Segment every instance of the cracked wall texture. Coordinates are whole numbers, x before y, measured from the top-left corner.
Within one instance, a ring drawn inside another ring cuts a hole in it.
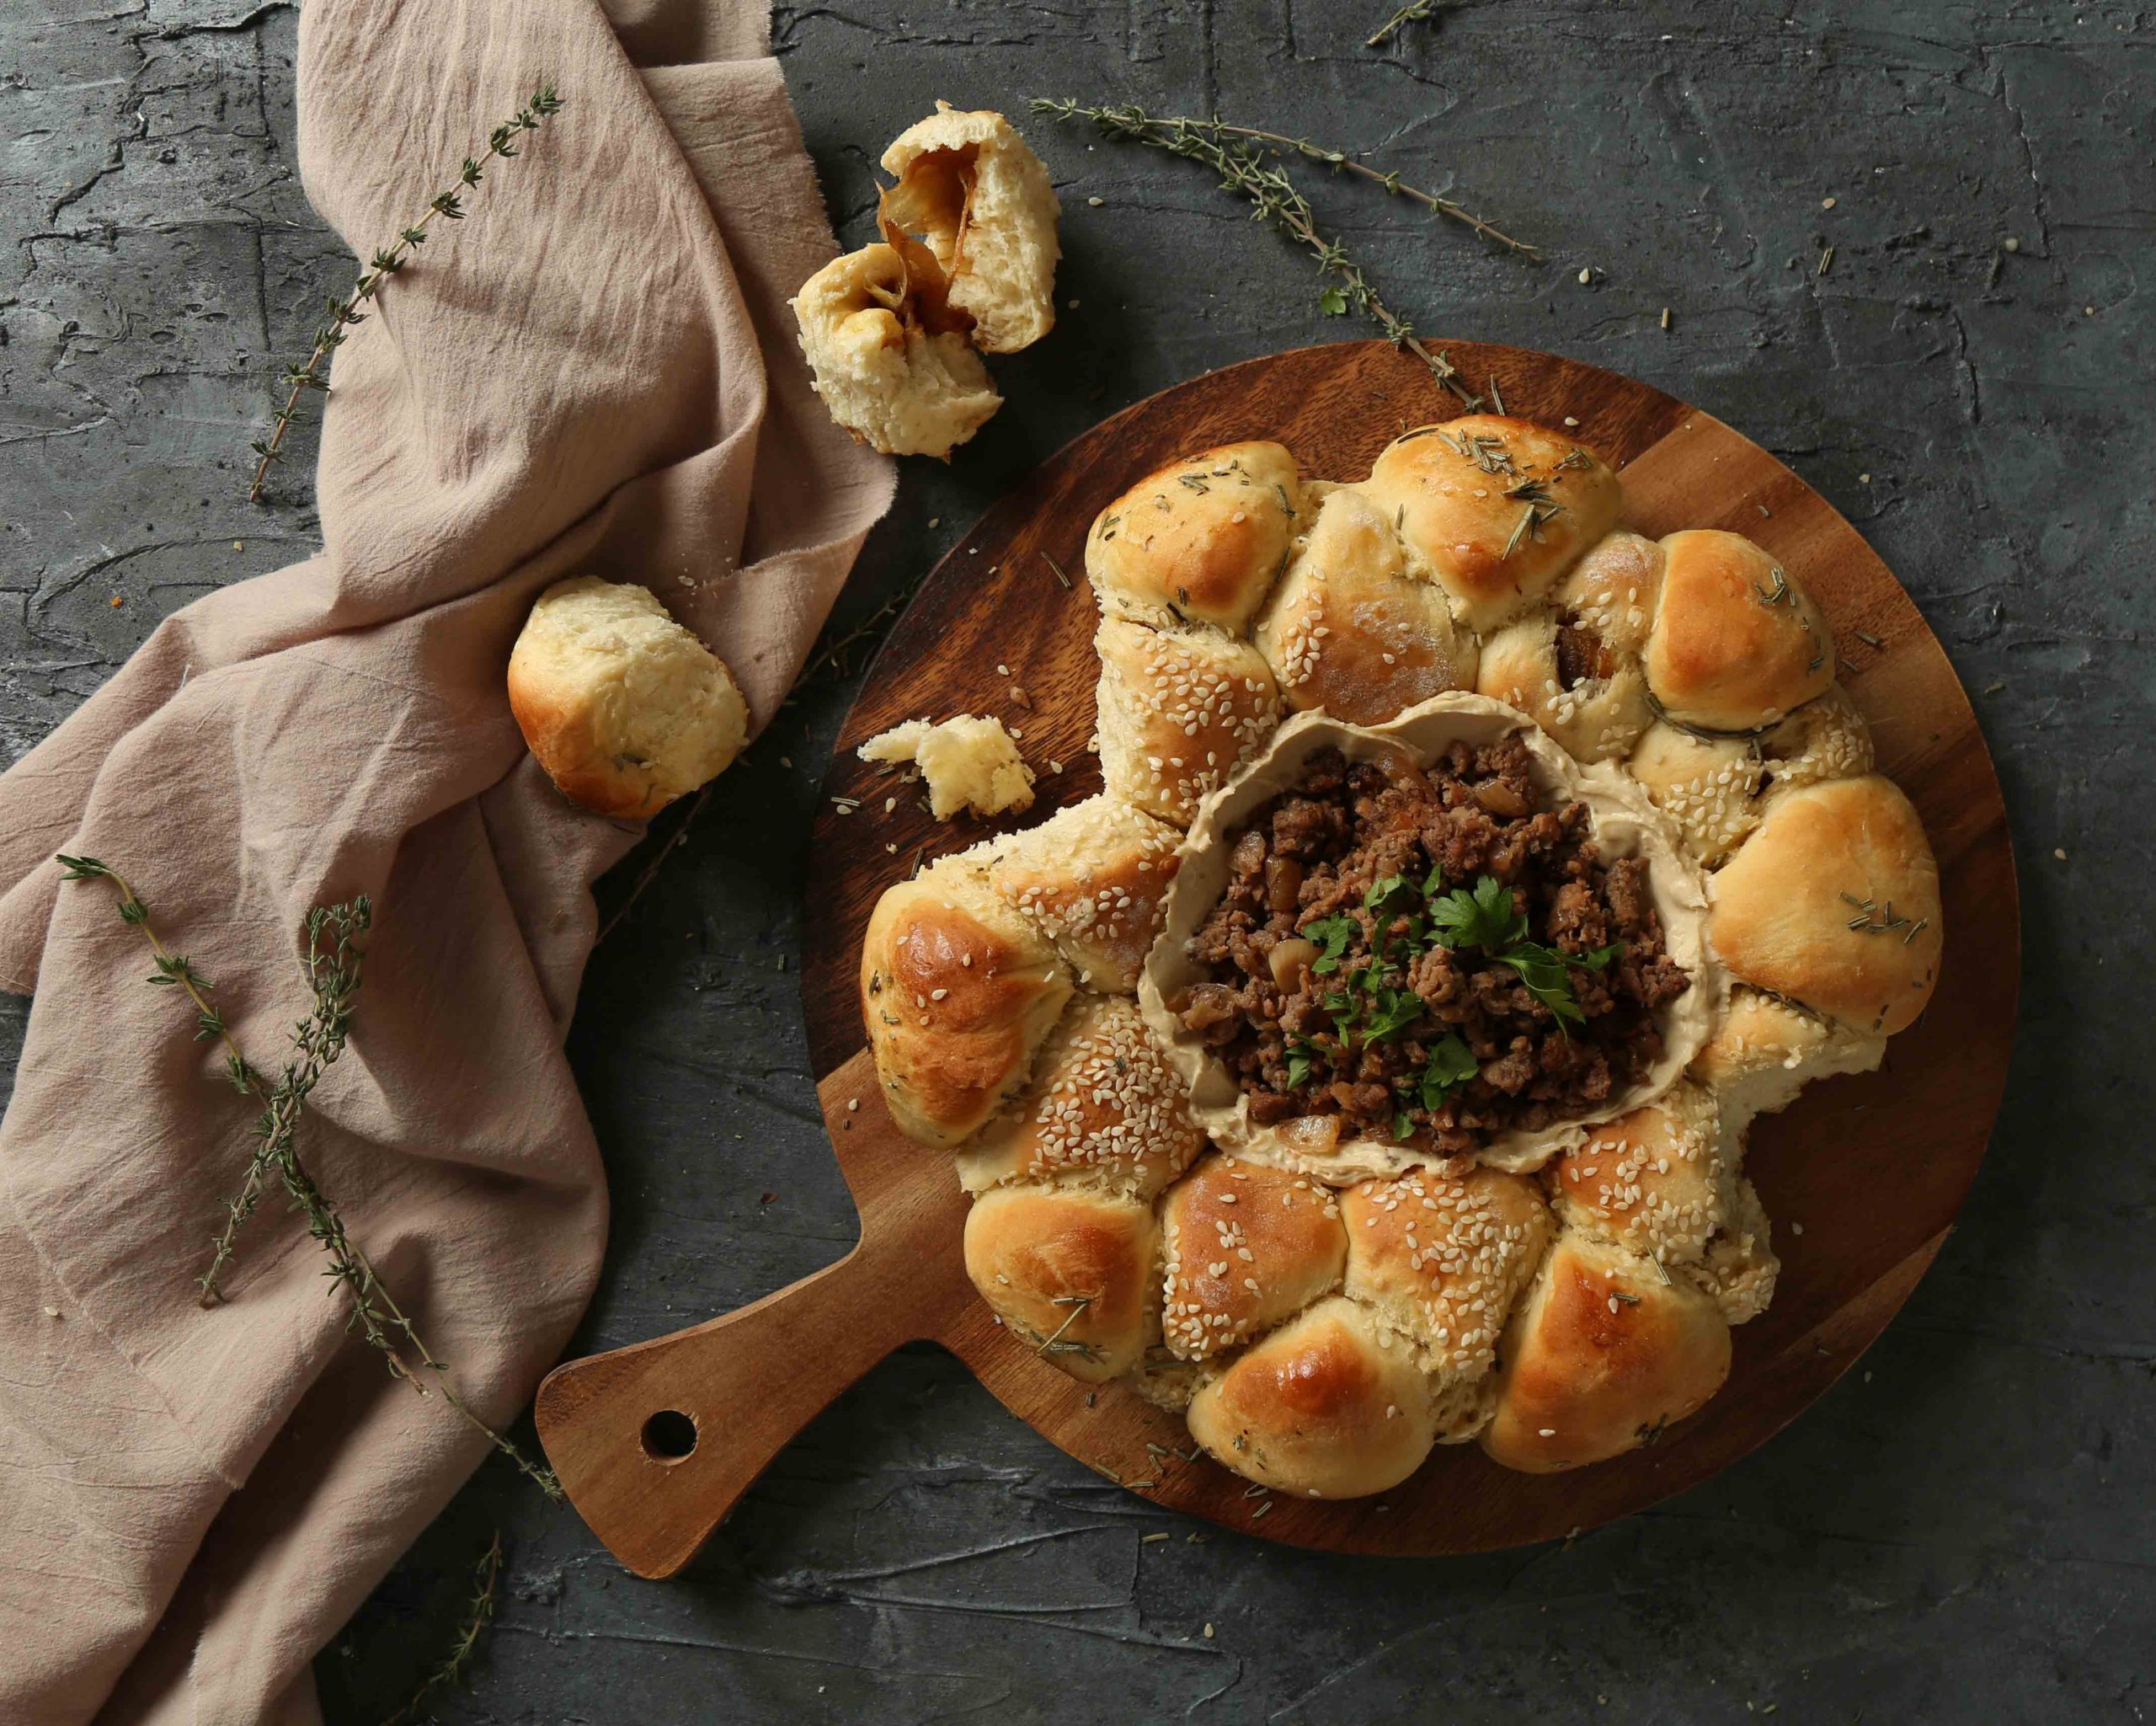
[[[2004,778],[2025,891],[2025,1014],[2004,1116],[1961,1226],[1900,1320],[1839,1387],[1754,1458],[1668,1505],[1566,1544],[1454,1562],[1379,1562],[1297,1554],[1164,1516],[1052,1450],[934,1351],[892,1359],[794,1445],[685,1579],[638,1584],[503,1469],[484,1469],[318,1665],[331,1722],[378,1721],[445,1649],[472,1562],[499,1526],[510,1548],[498,1627],[443,1722],[918,1721],[989,1712],[1022,1720],[1511,1718],[2138,1721],[2156,1675],[2156,1273],[2143,985],[2153,817],[2132,749],[2149,731],[2150,386],[2156,45],[2148,8],[2110,3],[1465,0],[1372,52],[1381,0],[851,0],[776,8],[775,37],[835,216],[849,243],[868,238],[874,156],[934,95],[1017,110],[1033,94],[1135,101],[1311,134],[1464,200],[1547,249],[1527,265],[1362,187],[1305,172],[1321,212],[1422,329],[1576,354],[1680,393],[1774,449],[1864,530],[1914,595],[1972,690]],[[293,177],[293,8],[222,0],[19,0],[0,14],[0,757],[13,761],[98,684],[166,612],[211,586],[289,562],[314,543],[303,438],[268,508],[244,503],[245,445],[346,263]],[[728,779],[681,854],[594,959],[571,1045],[614,1178],[615,1237],[580,1350],[622,1344],[742,1303],[839,1255],[851,1216],[814,1112],[795,988],[798,846],[846,686],[811,688]],[[856,616],[922,567],[1024,468],[1101,415],[1207,366],[1362,329],[1319,315],[1310,269],[1187,163],[1028,120],[1065,196],[1067,311],[1051,340],[1000,368],[1010,404],[950,468],[915,463],[844,604]],[[3,1002],[0,1034],[10,1071],[25,1007]]]

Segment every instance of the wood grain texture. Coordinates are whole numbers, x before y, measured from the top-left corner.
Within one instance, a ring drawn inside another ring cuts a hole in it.
[[[1774,1221],[1785,1269],[1773,1307],[1737,1333],[1731,1381],[1709,1407],[1651,1448],[1573,1473],[1535,1477],[1502,1470],[1470,1446],[1443,1451],[1383,1499],[1337,1504],[1251,1497],[1242,1479],[1198,1456],[1181,1421],[1113,1387],[1091,1392],[1016,1344],[966,1285],[959,1256],[963,1204],[947,1156],[905,1141],[880,1107],[853,992],[860,934],[876,896],[915,863],[983,837],[986,824],[937,824],[857,759],[854,745],[902,719],[969,711],[1003,716],[1042,776],[1032,820],[1099,788],[1093,731],[1092,605],[1081,574],[1084,535],[1097,510],[1149,469],[1190,450],[1241,437],[1277,437],[1317,477],[1354,478],[1401,430],[1455,411],[1415,361],[1377,342],[1300,350],[1209,374],[1121,413],[1065,448],[989,512],[935,571],[885,645],[835,749],[812,851],[803,986],[811,1055],[839,1161],[862,1213],[862,1245],[841,1265],[714,1323],[558,1370],[540,1394],[539,1429],[574,1502],[603,1541],[639,1574],[671,1574],[795,1429],[893,1346],[928,1336],[953,1349],[1009,1408],[1074,1456],[1159,1503],[1295,1545],[1378,1553],[1431,1554],[1489,1549],[1559,1536],[1627,1514],[1698,1482],[1762,1444],[1838,1378],[1897,1310],[1939,1249],[1980,1162],[2005,1080],[2019,974],[2017,889],[1997,778],[1965,693],[1912,601],[1853,527],[1785,466],[1711,417],[1618,375],[1530,350],[1455,343],[1449,352],[1470,378],[1497,377],[1509,411],[1570,430],[1624,470],[1630,525],[1650,534],[1713,526],[1747,533],[1790,566],[1817,598],[1836,634],[1843,681],[1873,728],[1880,765],[1917,803],[1941,866],[1946,938],[1941,986],[1925,1018],[1895,1041],[1880,1072],[1815,1085],[1790,1109],[1755,1125],[1746,1164]],[[655,1462],[636,1441],[644,1419],[660,1407],[691,1413],[701,1435],[690,1458]]]

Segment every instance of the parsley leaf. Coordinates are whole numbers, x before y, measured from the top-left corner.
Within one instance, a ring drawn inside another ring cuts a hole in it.
[[[1422,1000],[1411,991],[1387,987],[1378,990],[1378,1002],[1373,1008],[1364,1034],[1367,1043],[1382,1042],[1399,1034],[1422,1017],[1425,1010]]]
[[[1614,959],[1622,955],[1625,949],[1625,943],[1619,942],[1577,956],[1572,961],[1588,970],[1600,972]]]
[[[1481,876],[1474,890],[1455,890],[1432,901],[1429,912],[1441,943],[1449,948],[1476,946],[1495,954],[1523,940],[1527,932],[1527,918],[1515,911],[1510,890],[1492,875]]]
[[[1323,952],[1310,968],[1317,975],[1329,975],[1337,970],[1348,944],[1359,931],[1354,918],[1343,912],[1312,922],[1299,931],[1304,937],[1321,943]]]
[[[1318,1051],[1309,1043],[1298,1041],[1288,1045],[1285,1061],[1288,1083],[1290,1087],[1299,1087],[1309,1082]]]
[[[1561,1028],[1566,1021],[1584,1024],[1587,1017],[1574,999],[1566,969],[1567,955],[1534,943],[1521,942],[1497,956],[1500,961],[1515,970],[1527,990],[1559,1018]]]
[[[1443,870],[1441,863],[1433,863],[1433,869],[1422,884],[1421,890],[1426,899],[1433,899],[1443,891]]]
[[[1424,1109],[1434,1114],[1453,1092],[1476,1076],[1480,1066],[1467,1045],[1456,1034],[1449,1034],[1431,1046],[1426,1065],[1419,1081],[1421,1101]]]
[[[1393,1136],[1396,1141],[1403,1141],[1411,1136],[1414,1130],[1414,1123],[1411,1114],[1407,1110],[1403,1109],[1396,1112],[1393,1123]]]
[[[1375,881],[1366,892],[1364,904],[1367,909],[1378,910],[1394,894],[1406,889],[1407,884],[1404,877],[1396,874]]]

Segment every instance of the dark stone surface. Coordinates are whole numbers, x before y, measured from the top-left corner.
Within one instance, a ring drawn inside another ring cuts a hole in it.
[[[1069,92],[1310,132],[1465,200],[1547,248],[1524,265],[1364,187],[1304,173],[1323,214],[1421,328],[1572,353],[1677,391],[1775,450],[1861,526],[1918,599],[1975,697],[2006,784],[2025,895],[2025,1015],[2004,1116],[1960,1231],[1863,1368],[1748,1462],[1665,1507],[1565,1544],[1454,1563],[1321,1559],[1181,1524],[1108,1485],[1013,1422],[947,1357],[912,1352],[888,1362],[790,1451],[686,1579],[638,1584],[503,1469],[486,1468],[318,1663],[328,1717],[340,1726],[379,1720],[446,1647],[470,1565],[498,1526],[510,1545],[499,1623],[444,1722],[917,1721],[985,1712],[1020,1720],[1515,1718],[2139,1720],[2156,1673],[2156,1303],[2145,964],[2153,816],[2134,750],[2149,727],[2156,669],[2139,640],[2156,544],[2149,469],[2156,37],[2131,4],[1470,0],[1369,51],[1385,0],[1132,0],[1118,4],[863,0],[777,8],[776,38],[833,209],[849,241],[866,237],[873,156],[937,94],[970,106]],[[0,751],[11,761],[94,687],[168,608],[311,545],[306,504],[246,505],[240,469],[274,376],[345,268],[292,178],[292,8],[240,0],[35,0],[0,14]],[[851,1217],[813,1110],[793,970],[798,854],[821,759],[850,689],[817,684],[725,781],[682,852],[594,959],[572,1045],[613,1174],[616,1220],[605,1281],[579,1346],[612,1346],[736,1306],[838,1256]],[[1209,366],[1363,329],[1319,314],[1311,269],[1187,163],[1029,121],[1065,199],[1065,322],[1037,351],[1000,367],[1010,405],[950,469],[915,463],[845,606],[855,616],[916,572],[1025,467],[1101,414]],[[10,1070],[24,1007],[0,1010]]]

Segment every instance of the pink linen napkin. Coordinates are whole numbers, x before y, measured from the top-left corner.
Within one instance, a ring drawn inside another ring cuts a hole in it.
[[[243,1237],[221,1307],[200,1309],[192,1285],[248,1157],[250,1106],[229,1089],[101,884],[62,885],[55,852],[92,853],[129,875],[168,941],[208,975],[242,1047],[271,1072],[307,999],[296,963],[309,907],[366,892],[377,910],[350,1050],[315,1093],[301,1152],[383,1277],[483,1419],[513,1422],[583,1312],[600,1262],[607,1213],[600,1161],[561,1047],[595,930],[590,884],[639,831],[572,809],[527,757],[504,696],[505,660],[531,599],[550,581],[581,570],[647,584],[728,661],[760,724],[775,711],[892,484],[891,468],[835,431],[809,392],[783,300],[833,247],[755,0],[309,0],[300,34],[300,164],[312,200],[362,258],[405,224],[545,78],[565,105],[392,281],[336,360],[319,460],[322,553],[295,567],[212,594],[167,620],[109,684],[0,780],[0,985],[35,994],[0,1159],[0,1721],[313,1722],[310,1660],[485,1454],[485,1441],[436,1397],[419,1398],[356,1339],[302,1221],[273,1194]]]

